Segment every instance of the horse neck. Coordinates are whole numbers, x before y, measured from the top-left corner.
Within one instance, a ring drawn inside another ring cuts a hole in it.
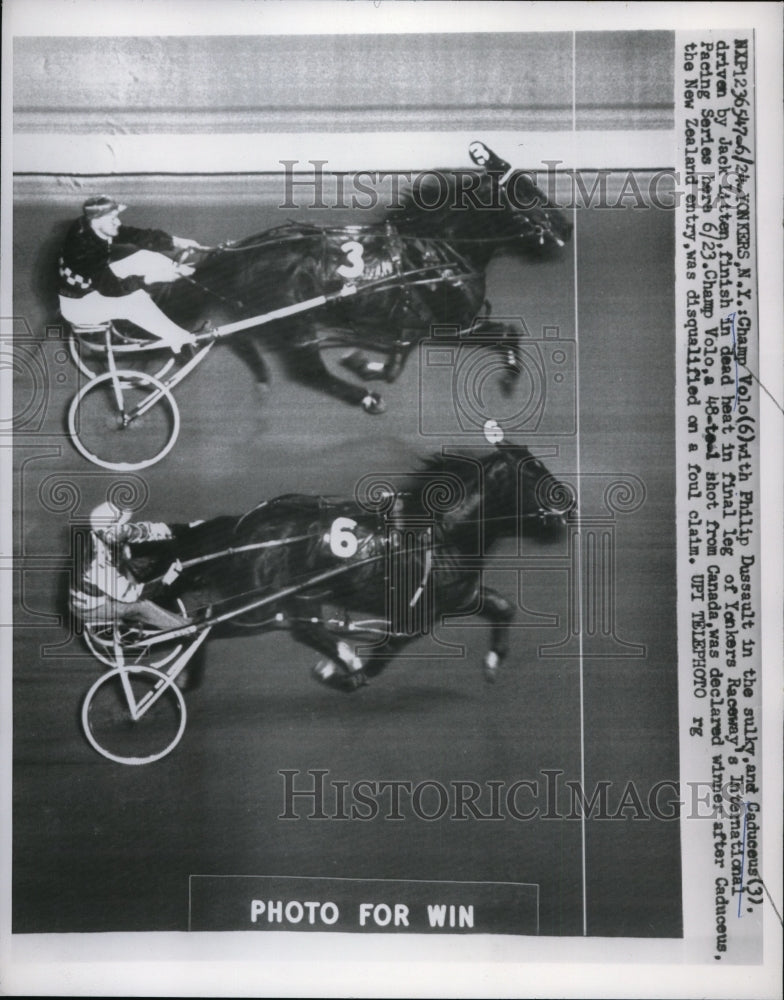
[[[418,238],[424,240],[435,240],[452,245],[459,254],[476,270],[481,271],[485,270],[496,249],[496,243],[489,239],[472,239],[470,235],[462,235],[463,226],[448,224],[441,226],[426,216],[417,215],[407,218],[394,220],[395,227],[401,236]]]
[[[514,505],[509,505],[508,510],[496,505],[490,505],[490,509],[480,497],[476,497],[456,510],[436,516],[436,538],[442,542],[446,542],[462,553],[469,556],[475,555],[484,548],[490,548],[503,538],[513,536],[517,529],[517,518]]]
[[[492,240],[482,241],[473,241],[469,238],[462,240],[459,238],[454,238],[454,242],[461,255],[469,261],[474,269],[484,272],[496,250],[496,245]]]
[[[484,542],[489,546],[502,538],[514,535],[518,529],[518,510],[516,476],[507,468],[494,469],[485,465],[483,485],[482,510]]]

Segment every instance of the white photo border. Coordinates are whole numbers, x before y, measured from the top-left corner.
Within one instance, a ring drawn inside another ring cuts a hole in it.
[[[2,854],[0,862],[0,981],[4,993],[26,995],[376,996],[548,996],[772,998],[780,994],[781,926],[772,906],[765,906],[765,957],[762,966],[717,967],[685,963],[678,942],[633,939],[377,938],[347,935],[277,934],[264,946],[251,934],[11,935],[11,629],[0,629],[2,673],[0,692]],[[13,96],[12,42],[16,35],[56,34],[69,35],[288,33],[343,32],[423,32],[580,30],[754,28],[757,72],[757,193],[760,370],[765,373],[765,392],[760,393],[763,525],[763,660],[766,684],[763,720],[766,801],[781,802],[782,703],[780,686],[782,653],[782,434],[784,387],[780,315],[782,298],[782,77],[781,6],[762,3],[744,4],[484,3],[332,2],[268,3],[263,0],[229,0],[218,5],[207,0],[7,0],[3,7],[2,277],[0,318],[12,316],[13,140],[10,107]],[[765,879],[775,898],[782,881],[781,816],[767,812],[763,828]],[[9,451],[3,448],[0,503],[3,559],[10,553],[12,476]],[[4,417],[10,410],[10,371],[0,372]],[[11,621],[11,598],[3,580],[1,621]],[[129,960],[130,945],[144,959]]]

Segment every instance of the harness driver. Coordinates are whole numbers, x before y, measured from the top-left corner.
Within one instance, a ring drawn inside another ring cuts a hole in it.
[[[173,322],[156,304],[145,289],[146,284],[171,281],[192,275],[195,269],[188,264],[177,263],[162,252],[177,249],[204,249],[193,240],[171,236],[160,230],[139,229],[121,224],[119,216],[126,206],[103,194],[84,201],[81,215],[69,229],[60,253],[58,289],[61,313],[65,320],[76,326],[96,325],[114,320],[129,320],[151,334],[177,354],[183,346],[196,344],[193,334]]]
[[[190,619],[164,609],[157,601],[177,579],[182,569],[180,561],[175,560],[161,579],[145,584],[135,579],[127,564],[130,554],[129,546],[134,543],[164,541],[175,538],[178,527],[161,522],[144,522],[130,523],[131,512],[119,508],[110,502],[105,502],[94,509],[90,516],[92,552],[90,561],[70,590],[70,605],[73,612],[87,625],[104,625],[122,621],[146,624],[164,630],[179,628],[190,623]]]

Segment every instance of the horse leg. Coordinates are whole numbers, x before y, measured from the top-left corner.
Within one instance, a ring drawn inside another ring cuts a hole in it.
[[[349,693],[364,685],[367,681],[364,671],[362,661],[353,651],[349,643],[337,638],[319,621],[298,621],[292,625],[292,634],[305,644],[325,655],[327,659],[319,661],[313,671],[313,676],[320,682],[337,690]]]
[[[369,678],[376,677],[389,666],[392,661],[410,641],[413,637],[397,635],[388,637],[383,645],[383,652],[373,654],[365,661],[364,674]]]
[[[384,376],[385,380],[389,383],[395,382],[403,370],[413,347],[415,342],[413,339],[409,341],[396,341],[385,369]]]
[[[398,378],[404,367],[413,345],[413,341],[396,340],[392,343],[388,359],[384,362],[373,361],[360,349],[354,349],[341,359],[341,364],[360,377],[369,380],[383,380],[391,384]]]
[[[380,395],[363,387],[355,385],[333,374],[326,366],[322,357],[320,345],[313,330],[308,326],[297,327],[292,324],[290,330],[293,334],[289,341],[289,358],[298,379],[314,388],[327,393],[352,405],[359,406],[367,412],[373,414],[383,413],[386,407]]]
[[[513,604],[492,588],[481,585],[479,593],[481,603],[479,613],[489,620],[492,626],[491,645],[483,660],[483,669],[485,678],[490,684],[495,681],[498,669],[508,655],[509,647],[509,625],[515,614]]]
[[[204,679],[206,668],[206,656],[205,645],[202,644],[186,665],[182,671],[177,677],[175,682],[180,689],[185,692],[191,692],[197,690],[201,685]]]
[[[483,659],[483,670],[486,681],[491,684],[495,681],[499,667],[507,657],[509,650],[509,626],[515,615],[514,606],[496,590],[482,584],[471,592],[473,596],[467,603],[476,607],[476,599],[479,598],[479,609],[476,613],[483,616],[490,622],[492,627],[490,648]],[[414,637],[400,634],[387,636],[382,653],[367,658],[364,668],[365,675],[369,678],[375,677],[388,666],[391,661]]]
[[[490,347],[502,356],[504,368],[501,383],[502,390],[508,395],[512,390],[522,371],[523,363],[519,331],[514,325],[491,319],[484,319],[474,324],[470,332],[482,336],[494,335],[498,339],[489,343]]]
[[[230,345],[235,354],[248,366],[255,379],[260,391],[265,394],[269,389],[270,377],[269,369],[258,344],[258,337],[254,331],[249,331],[245,333],[235,334],[229,338]]]

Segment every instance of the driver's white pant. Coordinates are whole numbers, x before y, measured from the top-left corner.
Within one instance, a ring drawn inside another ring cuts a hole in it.
[[[168,611],[149,599],[142,599],[131,602],[120,602],[107,597],[105,601],[96,607],[86,610],[74,610],[83,622],[92,626],[105,625],[120,622],[133,622],[145,624],[164,630],[179,628],[188,624],[188,619]]]
[[[180,327],[168,318],[144,290],[140,289],[127,295],[115,297],[102,296],[98,291],[90,292],[82,298],[72,298],[60,296],[60,310],[63,317],[70,323],[77,325],[93,325],[116,320],[126,320],[131,321],[169,346],[178,348],[191,339],[190,332]]]

